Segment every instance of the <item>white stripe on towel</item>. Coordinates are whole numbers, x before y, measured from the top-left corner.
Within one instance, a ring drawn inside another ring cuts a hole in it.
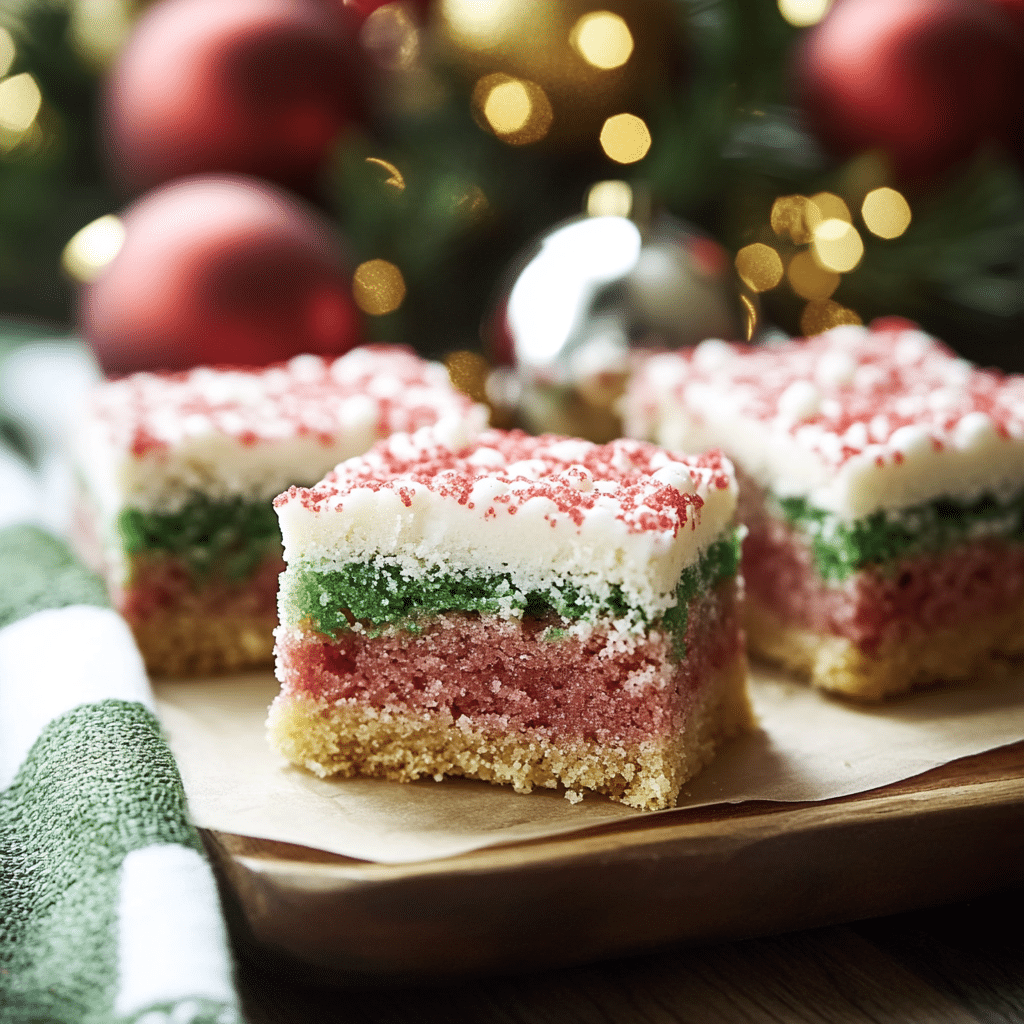
[[[42,492],[39,480],[23,461],[0,444],[0,509],[0,528],[25,523],[38,524],[41,520]]]
[[[116,1016],[131,1016],[156,1005],[191,999],[206,999],[233,1004],[235,1000],[227,940],[214,879],[210,867],[197,851],[175,844],[158,844],[128,853],[121,867],[118,950],[119,976],[114,1008]]]
[[[0,629],[0,791],[10,785],[34,742],[50,721],[73,708],[109,698],[137,701],[153,711],[154,703],[142,660],[127,624],[114,610],[84,604],[36,612]]]

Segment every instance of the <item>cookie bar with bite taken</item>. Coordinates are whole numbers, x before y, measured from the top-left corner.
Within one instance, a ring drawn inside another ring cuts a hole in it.
[[[576,439],[491,430],[471,440],[437,429],[393,436],[362,456],[344,462],[312,488],[292,488],[276,500],[288,567],[282,578],[276,652],[281,691],[269,712],[270,743],[289,760],[322,775],[367,775],[399,780],[456,775],[510,784],[518,791],[560,786],[573,801],[589,789],[638,808],[671,807],[683,783],[710,760],[721,741],[749,725],[745,658],[738,620],[736,486],[731,464],[718,454],[674,457],[651,445],[623,439],[604,446]]]

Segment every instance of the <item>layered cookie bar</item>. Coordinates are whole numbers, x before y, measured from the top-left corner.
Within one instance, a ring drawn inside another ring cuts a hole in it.
[[[314,482],[339,461],[361,452],[392,432],[451,420],[477,431],[485,425],[485,411],[454,389],[443,366],[425,361],[406,349],[366,346],[333,360],[305,354],[279,365],[253,370],[200,368],[176,374],[143,373],[99,385],[91,396],[74,444],[80,495],[76,529],[78,547],[104,575],[116,607],[130,624],[151,673],[178,675],[236,670],[271,663],[278,577],[284,566],[273,497],[291,484]]]
[[[871,327],[842,326],[815,338],[759,347],[707,341],[690,351],[652,356],[640,370],[625,400],[626,431],[674,449],[718,443],[733,459],[741,476],[741,515],[749,531],[743,546],[747,634],[751,650],[809,677],[817,686],[859,698],[876,699],[939,680],[963,680],[988,675],[1024,652],[1024,378],[976,368],[907,322],[882,320]]]
[[[519,791],[561,786],[572,801],[591,789],[638,808],[665,808],[674,802],[683,783],[710,760],[719,742],[750,724],[745,658],[738,620],[736,486],[731,464],[720,455],[672,456],[651,445],[623,439],[601,447],[583,440],[491,430],[471,440],[439,428],[395,436],[343,464],[313,488],[292,488],[276,500],[288,568],[282,577],[276,654],[281,690],[268,715],[270,742],[284,757],[321,775],[367,775],[399,780],[457,775],[509,784]]]

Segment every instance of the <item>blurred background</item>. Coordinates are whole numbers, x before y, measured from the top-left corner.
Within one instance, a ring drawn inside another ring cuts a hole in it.
[[[6,336],[75,334],[87,337],[106,373],[210,363],[265,363],[302,351],[340,352],[358,341],[395,341],[445,359],[460,385],[512,413],[537,379],[550,386],[528,400],[527,421],[549,426],[554,406],[573,405],[580,432],[607,433],[607,406],[633,349],[692,344],[708,336],[759,340],[892,316],[911,318],[978,363],[1024,370],[1024,2],[1020,0],[508,0],[0,0],[0,311]]]

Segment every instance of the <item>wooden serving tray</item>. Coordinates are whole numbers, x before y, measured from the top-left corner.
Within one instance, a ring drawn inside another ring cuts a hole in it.
[[[307,980],[351,984],[435,981],[474,974],[557,967],[640,951],[665,942],[711,943],[865,918],[972,896],[1024,880],[1024,742],[949,763],[903,782],[848,797],[806,804],[747,803],[668,812],[562,837],[489,848],[444,859],[397,865],[363,862],[303,847],[212,831],[203,833],[223,890],[230,928],[239,947]]]

